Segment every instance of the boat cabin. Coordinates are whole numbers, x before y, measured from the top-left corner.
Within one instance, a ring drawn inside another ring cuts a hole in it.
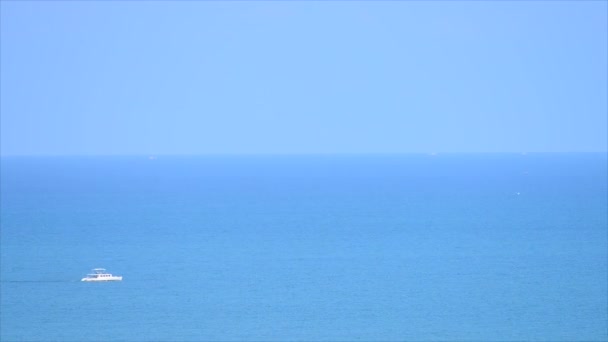
[[[109,273],[104,272],[106,271],[106,270],[102,268],[97,268],[93,269],[93,273],[87,274],[87,276],[86,277],[81,279],[81,281],[120,281],[122,280],[122,276],[115,276]]]
[[[110,274],[101,274],[97,273],[95,274],[87,274],[87,277],[90,278],[97,278],[112,277],[112,275]]]

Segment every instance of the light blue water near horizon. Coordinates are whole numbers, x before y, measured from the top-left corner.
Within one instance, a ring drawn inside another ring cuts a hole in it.
[[[504,154],[248,156],[70,157],[2,157],[1,162],[0,341],[281,341],[290,340],[331,341],[461,340],[490,341],[604,341],[608,339],[608,238],[607,159],[605,154]],[[90,284],[78,282],[94,266],[125,276],[121,283]]]

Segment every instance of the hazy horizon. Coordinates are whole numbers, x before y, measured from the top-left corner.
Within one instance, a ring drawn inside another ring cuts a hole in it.
[[[27,157],[142,157],[155,159],[159,157],[194,157],[217,156],[319,156],[401,156],[417,155],[424,156],[459,155],[522,155],[520,156],[535,155],[568,154],[607,154],[608,157],[608,151],[524,151],[526,152],[514,151],[482,152],[460,152],[456,151],[454,152],[370,152],[366,153],[362,152],[315,152],[307,153],[303,152],[293,153],[274,153],[270,152],[248,153],[229,152],[219,153],[195,153],[149,154],[140,153],[134,154],[10,154],[0,155],[0,158]]]

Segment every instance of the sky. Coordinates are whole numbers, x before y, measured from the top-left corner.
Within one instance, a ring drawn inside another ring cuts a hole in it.
[[[1,1],[0,155],[101,155],[230,154],[512,152],[603,152],[607,151],[608,109],[608,1],[389,1],[385,2],[347,1],[271,1],[267,2],[161,1]]]

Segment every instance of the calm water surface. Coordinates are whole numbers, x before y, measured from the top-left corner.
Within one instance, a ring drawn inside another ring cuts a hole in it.
[[[5,157],[1,159],[0,341],[282,341],[286,340],[341,341],[445,340],[608,341],[607,166],[606,154],[285,156],[128,157]],[[96,266],[124,276],[124,282],[100,284],[82,283],[78,280]]]

